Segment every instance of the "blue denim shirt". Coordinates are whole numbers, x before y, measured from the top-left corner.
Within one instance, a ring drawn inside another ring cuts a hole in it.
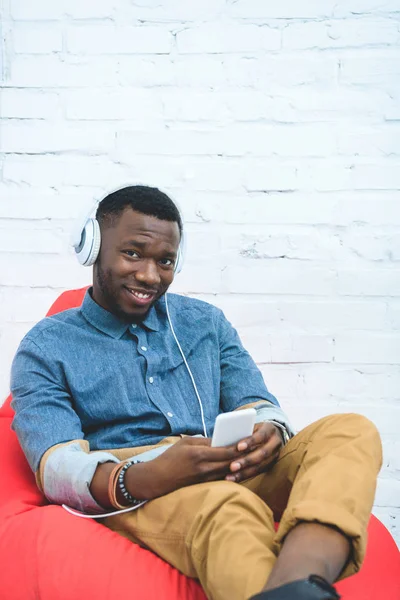
[[[13,426],[33,470],[37,470],[41,457],[50,447],[69,440],[86,439],[92,451],[155,444],[167,436],[183,434],[194,435],[203,433],[200,408],[190,377],[168,323],[164,297],[157,301],[141,324],[128,325],[95,303],[88,291],[81,307],[68,310],[40,321],[21,342],[12,366],[11,385],[15,415]],[[169,293],[168,302],[172,323],[194,377],[202,401],[207,432],[211,436],[216,416],[221,412],[232,411],[243,405],[263,399],[277,406],[278,402],[268,391],[259,370],[241,343],[237,333],[219,309],[205,302]]]

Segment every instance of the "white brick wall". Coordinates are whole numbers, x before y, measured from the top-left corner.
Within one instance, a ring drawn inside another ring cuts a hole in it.
[[[220,305],[238,328],[248,348],[259,363],[270,389],[278,396],[297,427],[334,411],[357,411],[373,419],[382,433],[385,456],[374,510],[400,540],[399,472],[400,380],[400,10],[399,0],[282,0],[278,3],[261,0],[165,0],[57,0],[6,0],[2,3],[0,185],[0,397],[7,395],[10,362],[21,337],[43,314],[60,291],[90,282],[90,272],[78,266],[67,244],[73,219],[97,197],[112,187],[136,180],[161,186],[178,200],[186,218],[189,244],[186,268],[174,285],[176,291],[187,292]]]

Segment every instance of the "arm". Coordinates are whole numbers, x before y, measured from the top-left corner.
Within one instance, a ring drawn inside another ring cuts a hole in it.
[[[36,474],[37,483],[49,500],[55,503],[66,503],[80,510],[100,513],[102,509],[91,495],[89,485],[98,464],[108,461],[118,462],[114,456],[108,453],[89,453],[89,443],[85,441],[80,420],[73,408],[73,402],[61,367],[51,352],[47,352],[28,336],[22,341],[12,365],[11,378],[11,388],[15,415],[12,426],[16,432],[21,446],[32,469]]]
[[[186,437],[180,440],[158,457],[148,462],[134,464],[126,472],[125,484],[129,493],[137,500],[149,500],[165,495],[183,487],[194,484],[224,479],[229,474],[231,463],[243,455],[243,451],[239,451],[236,446],[212,448],[210,438]],[[106,507],[111,507],[107,492],[109,477],[114,465],[104,464],[98,466],[90,487],[92,495],[99,503]],[[117,495],[117,501],[124,505],[124,499]],[[136,458],[140,459],[140,455]]]

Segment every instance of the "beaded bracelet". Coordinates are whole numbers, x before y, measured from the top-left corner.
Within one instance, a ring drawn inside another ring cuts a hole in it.
[[[117,464],[112,471],[109,478],[108,491],[108,495],[110,503],[114,508],[121,509],[127,508],[127,506],[140,504],[144,500],[137,500],[132,497],[126,489],[124,482],[125,475],[128,468],[140,461],[130,461],[126,463],[121,462]],[[117,486],[121,493],[127,501],[128,505],[121,505],[117,500],[116,493],[117,495]]]
[[[128,461],[122,468],[118,475],[117,483],[119,490],[129,505],[133,506],[141,503],[144,500],[139,500],[134,498],[128,491],[125,486],[125,476],[126,472],[132,465],[136,464],[141,461]]]

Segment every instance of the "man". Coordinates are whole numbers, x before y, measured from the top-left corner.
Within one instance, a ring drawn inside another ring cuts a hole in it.
[[[295,435],[274,397],[267,391],[262,376],[219,308],[197,300],[166,293],[173,279],[181,248],[182,222],[173,201],[157,189],[133,185],[108,195],[98,206],[99,239],[92,244],[94,254],[84,264],[94,263],[93,284],[80,307],[40,321],[23,339],[12,366],[12,386],[15,429],[38,482],[49,500],[93,513],[147,502],[135,511],[108,517],[105,524],[138,544],[146,546],[187,575],[199,579],[208,597],[213,600],[258,598],[267,600],[339,598],[330,583],[359,569],[365,551],[366,531],[381,461],[380,438],[373,424],[359,414],[336,415],[320,420]],[[252,436],[230,447],[211,448],[210,437],[217,413],[255,406],[258,420]],[[278,531],[274,531],[274,519],[281,519]]]

